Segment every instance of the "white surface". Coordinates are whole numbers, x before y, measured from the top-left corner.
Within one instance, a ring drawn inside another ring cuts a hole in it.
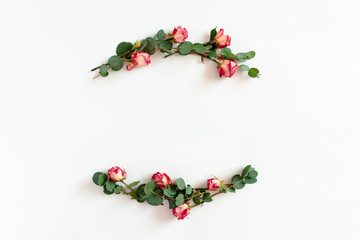
[[[213,1],[17,1],[3,0],[0,5],[1,30],[0,61],[0,158],[1,164],[0,239],[17,239],[160,239],[207,238],[268,239],[359,239],[360,207],[359,176],[360,164],[359,89],[360,85],[359,50],[359,6],[357,1]],[[120,41],[133,41],[151,36],[160,29],[171,31],[176,24],[188,28],[190,41],[205,41],[214,25],[222,28],[233,38],[231,47],[235,52],[255,50],[258,56],[248,64],[260,68],[262,75],[260,79],[249,79],[238,72],[232,79],[219,79],[213,62],[201,63],[196,56],[174,56],[164,60],[160,53],[153,57],[151,65],[131,72],[120,71],[107,78],[92,80],[90,69],[102,63],[113,54]],[[117,165],[126,167],[129,180],[146,180],[156,171],[166,172],[173,178],[181,177],[194,185],[202,185],[211,174],[227,179],[247,164],[252,164],[259,172],[259,182],[244,189],[236,194],[217,197],[213,203],[194,209],[187,220],[177,221],[167,208],[139,204],[123,196],[107,196],[90,180],[93,173]]]

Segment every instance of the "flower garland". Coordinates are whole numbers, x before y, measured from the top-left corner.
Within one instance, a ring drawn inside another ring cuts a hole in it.
[[[259,70],[256,68],[251,68],[244,64],[244,62],[255,57],[255,51],[243,52],[234,54],[228,46],[230,47],[231,37],[224,34],[223,28],[218,31],[215,28],[210,31],[210,40],[205,43],[193,43],[189,41],[185,41],[188,37],[188,31],[184,28],[179,26],[174,29],[172,33],[165,33],[164,30],[159,30],[154,37],[148,37],[140,41],[137,41],[133,44],[129,42],[121,42],[116,49],[116,55],[110,57],[107,63],[101,65],[91,70],[92,71],[99,69],[99,74],[94,77],[95,78],[101,76],[106,78],[109,74],[109,70],[118,71],[122,69],[125,61],[127,64],[126,69],[129,71],[137,67],[147,66],[151,63],[150,59],[150,55],[153,55],[158,50],[165,54],[164,59],[177,53],[183,55],[194,54],[200,56],[202,61],[206,58],[216,63],[220,78],[221,77],[232,77],[237,69],[239,68],[244,71],[248,71],[248,75],[253,78],[259,77]]]
[[[97,186],[102,186],[105,194],[122,194],[129,195],[130,197],[138,202],[142,203],[146,202],[151,205],[154,206],[164,205],[162,201],[167,200],[170,208],[174,216],[180,221],[190,214],[191,209],[197,206],[213,201],[213,197],[220,194],[229,192],[234,193],[238,189],[242,189],[247,184],[251,184],[256,183],[258,174],[256,170],[249,165],[242,170],[241,175],[237,174],[233,176],[230,183],[225,184],[223,180],[219,180],[217,177],[207,179],[207,188],[193,188],[190,184],[186,184],[182,178],[178,178],[174,183],[167,174],[158,172],[153,175],[150,181],[139,185],[140,181],[136,181],[128,184],[125,181],[127,175],[126,171],[117,166],[110,168],[107,174],[100,172],[96,172],[93,176],[93,181]]]

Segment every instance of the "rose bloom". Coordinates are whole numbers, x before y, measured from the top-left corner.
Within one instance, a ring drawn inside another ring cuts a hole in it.
[[[173,32],[174,40],[175,43],[183,43],[188,37],[188,31],[184,28],[180,27],[182,26],[177,26],[179,27],[174,28]]]
[[[165,173],[162,173],[158,172],[154,174],[153,175],[151,179],[151,180],[155,180],[156,181],[156,185],[159,187],[163,188],[167,188],[171,183],[172,185],[172,182],[169,176]]]
[[[223,35],[224,31],[225,30],[221,29],[220,30],[215,37],[215,41],[218,47],[219,48],[221,49],[226,47],[230,45],[231,39],[228,35]]]
[[[232,77],[234,74],[237,68],[237,63],[233,61],[229,60],[225,60],[220,64],[222,65],[218,66],[220,78],[222,76],[228,77]]]
[[[119,167],[117,166],[115,166],[108,170],[108,174],[111,180],[115,182],[117,182],[126,178],[126,172]]]
[[[210,178],[212,179],[208,179],[207,182],[207,188],[210,190],[217,191],[215,190],[219,189],[220,185],[221,184],[219,180],[215,178]]]
[[[129,62],[126,68],[128,71],[132,70],[135,66],[136,65],[132,62]]]
[[[184,203],[184,204],[173,209],[173,215],[179,219],[177,220],[183,220],[190,212],[190,206],[189,208],[188,204]]]
[[[134,63],[135,63],[135,65],[139,67],[146,66],[150,63],[151,63],[150,59],[150,55],[148,53],[144,52],[143,52],[139,51],[141,52],[136,52],[132,54],[132,58]]]

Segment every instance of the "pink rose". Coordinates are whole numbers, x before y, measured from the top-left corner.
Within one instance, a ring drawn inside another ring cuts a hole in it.
[[[232,77],[234,74],[237,68],[237,63],[233,61],[229,60],[225,60],[220,64],[222,65],[218,66],[220,77],[223,76],[228,77]]]
[[[210,178],[212,179],[208,179],[207,182],[207,188],[210,190],[217,191],[215,190],[219,189],[220,185],[221,184],[219,180],[215,178]]]
[[[119,167],[117,166],[115,166],[108,170],[108,174],[111,180],[115,182],[121,181],[122,180],[126,178],[126,172]]]
[[[221,49],[226,47],[230,45],[231,39],[228,35],[223,35],[224,31],[225,30],[221,29],[220,30],[215,37],[215,41],[218,47],[219,48]]]
[[[129,62],[126,68],[127,68],[128,71],[132,70],[135,66],[136,65],[132,62]]]
[[[188,204],[184,203],[184,204],[173,209],[173,215],[179,219],[177,220],[183,220],[190,212],[190,206],[189,208]]]
[[[132,58],[134,63],[135,63],[135,65],[139,67],[146,66],[150,63],[151,63],[150,59],[150,55],[148,53],[144,52],[143,52],[139,51],[141,52],[136,52],[132,54]]]
[[[169,176],[165,173],[162,173],[158,172],[154,174],[153,175],[151,179],[151,180],[155,180],[158,187],[165,188],[169,187],[170,184],[172,184],[172,182]]]
[[[174,40],[175,43],[183,43],[188,37],[188,31],[184,28],[180,27],[182,26],[177,26],[179,27],[174,28],[173,32]]]

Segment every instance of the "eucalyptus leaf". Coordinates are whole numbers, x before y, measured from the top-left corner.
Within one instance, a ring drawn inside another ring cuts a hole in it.
[[[187,41],[184,42],[180,44],[179,43],[178,50],[181,55],[188,55],[193,49],[193,44],[191,42]]]
[[[123,57],[127,55],[131,50],[133,46],[133,44],[129,42],[122,42],[117,46],[116,50],[116,54],[121,57]]]
[[[119,71],[123,66],[123,59],[120,57],[116,55],[115,55],[111,57],[110,57],[108,61],[109,66],[110,64],[111,69],[115,71]]]
[[[178,178],[180,179],[177,179],[176,183],[178,187],[180,190],[184,190],[186,186],[185,183],[185,182],[182,178]]]
[[[176,198],[176,203],[175,201],[176,205],[177,206],[181,206],[184,202],[184,196],[181,192]]]

